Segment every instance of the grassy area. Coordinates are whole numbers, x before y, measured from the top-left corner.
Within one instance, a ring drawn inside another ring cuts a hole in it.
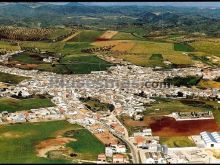
[[[210,80],[201,80],[198,84],[199,87],[204,88],[216,88],[220,89],[220,82],[218,82]]]
[[[180,51],[175,51],[173,48],[173,43],[158,42],[148,41],[128,40],[110,40],[112,41],[94,42],[93,45],[98,46],[104,46],[115,45],[115,47],[111,49],[113,50],[112,55],[116,58],[121,58],[134,64],[144,66],[152,66],[152,60],[149,60],[153,53],[154,54],[162,54],[164,59],[170,61],[171,63],[178,64],[192,64],[193,62],[190,57],[185,55]],[[120,54],[115,54],[114,51],[121,52],[123,52]],[[154,64],[157,66],[158,64],[159,63]]]
[[[19,50],[19,48],[16,44],[12,44],[11,42],[4,41],[0,41],[0,51],[3,50],[11,51],[15,51]]]
[[[17,84],[24,80],[28,78],[29,77],[24,77],[10,74],[6,73],[0,72],[0,82],[12,84]]]
[[[63,160],[50,160],[45,158],[41,158],[36,156],[35,145],[46,139],[55,138],[56,136],[56,132],[59,131],[75,129],[81,128],[77,125],[73,125],[65,121],[56,121],[54,122],[31,123],[28,123],[20,125],[20,124],[5,126],[1,126],[0,133],[0,148],[1,146],[0,155],[0,163],[70,163],[69,161]]]
[[[24,53],[17,54],[12,56],[11,60],[14,61],[18,61],[25,64],[38,64],[43,63],[43,58],[38,54],[37,53],[23,52]]]
[[[71,143],[67,144],[67,147],[71,147],[73,150],[73,151],[77,153],[79,157],[78,158],[86,160],[97,160],[97,155],[101,153],[104,153],[105,146],[91,133],[88,130],[84,129],[79,129],[81,130],[76,130],[71,132],[70,136],[67,137],[73,137],[71,138],[77,139],[77,141],[69,142]]]
[[[194,86],[198,84],[201,78],[199,77],[191,76],[187,76],[189,77],[180,77],[166,78],[164,81],[164,82],[172,84],[179,87],[180,86],[185,86],[189,87]]]
[[[52,33],[47,36],[49,40],[50,38],[52,40],[53,39],[57,39],[58,37],[66,35],[70,33],[71,31],[71,29],[67,28],[58,28],[55,30],[56,31]]]
[[[111,64],[111,63],[105,61],[101,59],[96,56],[92,55],[86,55],[76,56],[72,55],[74,56],[65,56],[61,61],[61,63],[65,63],[66,64],[65,66],[68,71],[69,69],[69,73],[83,74],[90,73],[92,72],[90,71],[98,71],[105,70],[112,65]],[[75,64],[71,64],[72,63],[76,63]],[[71,63],[69,64],[67,63]]]
[[[90,30],[85,30],[83,31],[76,36],[72,39],[69,41],[80,42],[92,42],[94,41],[101,36],[104,32],[105,31]]]
[[[192,42],[190,45],[195,48],[196,51],[203,52],[207,53],[208,55],[211,54],[215,55],[219,57],[220,57],[220,44],[219,39],[215,39],[211,40],[210,38],[210,40],[206,39],[207,40],[203,40]]]
[[[163,144],[164,144],[171,148],[176,147],[192,147],[196,146],[194,142],[187,137],[183,136],[179,136],[175,137],[160,137],[160,143]]]
[[[25,110],[28,110],[36,108],[50,107],[55,106],[51,101],[50,99],[46,98],[39,98],[21,99],[22,100],[10,98],[6,97],[8,98],[0,98],[0,112],[4,111],[13,112]]]
[[[160,54],[152,54],[152,56],[148,59],[153,60],[163,60],[163,56]]]
[[[190,45],[189,45],[186,43],[174,43],[174,50],[177,51],[189,52],[193,52],[194,50],[194,48]]]
[[[113,36],[112,40],[140,40],[141,38],[136,36],[131,33],[122,32],[118,32],[115,36]]]
[[[14,55],[10,61],[18,61],[23,64],[38,64],[34,67],[41,71],[46,71],[53,72],[61,74],[84,74],[89,73],[92,71],[98,71],[105,70],[113,64],[103,60],[96,56],[95,55],[79,54],[81,50],[82,49],[86,46],[89,46],[89,43],[81,43],[83,44],[75,43],[71,43],[64,46],[66,47],[61,51],[64,51],[69,53],[72,51],[73,55],[68,55],[61,57],[59,63],[57,63],[53,65],[52,64],[43,62],[43,58],[41,54],[26,52],[18,55]],[[66,50],[69,49],[71,50]]]
[[[192,105],[188,105],[180,100],[176,100],[168,99],[167,100],[163,100],[157,101],[156,102],[151,104],[152,105],[147,106],[147,108],[144,112],[145,115],[167,115],[172,113],[173,112],[190,112],[194,111],[195,112],[208,111],[208,108],[203,107],[196,107]]]
[[[200,61],[205,64],[212,66],[216,65],[212,63],[207,57],[208,56],[203,56],[205,55],[201,56],[193,54],[189,54],[189,55],[192,59],[193,60]]]
[[[53,43],[51,42],[35,41],[37,42],[29,41],[22,41],[24,42],[20,42],[20,45],[22,49],[34,49],[36,48],[40,50],[41,51],[59,52],[61,52],[61,51],[63,48],[65,44],[66,43],[60,42]]]
[[[109,111],[107,110],[113,111],[114,109],[114,105],[106,103],[103,103],[98,100],[99,99],[91,98],[80,98],[80,101],[84,102],[87,108],[95,112],[100,111]]]
[[[63,48],[62,53],[63,54],[68,54],[73,55],[77,53],[79,54],[83,52],[80,52],[84,49],[86,49],[92,47],[89,42],[67,42]]]
[[[59,135],[63,135],[64,132],[72,130],[77,130],[73,137],[77,140],[66,145],[71,148],[80,155],[80,158],[87,159],[96,159],[98,154],[104,152],[104,145],[100,142],[88,131],[80,126],[71,124],[65,121],[54,121],[52,122],[32,123],[28,123],[20,125],[20,124],[5,126],[1,126],[0,133],[0,148],[1,146],[0,154],[0,163],[70,163],[70,161],[64,160],[55,160],[57,159],[52,160],[45,158],[41,158],[36,156],[36,145],[45,140],[54,138]]]

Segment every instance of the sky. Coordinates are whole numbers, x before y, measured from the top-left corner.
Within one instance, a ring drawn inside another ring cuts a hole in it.
[[[209,7],[218,7],[219,9],[220,5],[220,2],[82,2],[82,4],[99,5],[103,6],[114,5],[141,5],[158,6],[165,6],[170,5],[168,6],[185,7],[202,7],[200,8]]]
[[[110,6],[115,5],[119,6],[126,5],[141,5],[158,6],[167,6],[184,7],[191,7],[208,8],[220,8],[220,2],[80,2],[78,3],[89,5]],[[52,4],[59,5],[64,5],[70,2],[49,2],[50,3]],[[8,3],[0,2],[0,5],[5,4],[10,4]],[[44,3],[48,3],[48,2],[46,2]],[[41,3],[43,4],[42,1]]]

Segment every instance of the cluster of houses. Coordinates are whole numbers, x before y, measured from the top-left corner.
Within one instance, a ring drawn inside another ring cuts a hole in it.
[[[104,163],[123,163],[121,164],[129,163],[128,157],[126,153],[127,153],[127,150],[125,145],[115,144],[111,145],[110,145],[106,147],[105,148],[105,153],[99,154],[97,160],[98,165],[99,163],[103,164]]]
[[[151,68],[146,68],[134,65],[120,66],[111,66],[108,71],[95,72],[85,75],[61,75],[49,72],[42,72],[35,70],[23,70],[15,68],[9,68],[5,66],[0,66],[0,72],[4,72],[21,76],[31,77],[31,79],[23,81],[14,88],[9,88],[0,94],[4,97],[19,94],[23,97],[27,97],[32,94],[48,94],[52,96],[52,102],[57,106],[37,109],[32,109],[28,111],[11,113],[5,112],[0,114],[0,120],[2,123],[27,122],[31,122],[49,120],[66,120],[72,123],[77,123],[85,127],[106,145],[105,153],[98,155],[98,162],[102,163],[106,162],[117,163],[128,163],[127,151],[125,145],[118,143],[118,139],[112,134],[114,132],[123,137],[127,136],[127,132],[118,120],[113,120],[111,116],[125,114],[133,117],[138,121],[142,116],[138,115],[145,110],[144,104],[156,101],[150,97],[156,96],[165,97],[178,97],[180,91],[183,97],[191,96],[195,97],[214,98],[220,99],[220,94],[218,89],[208,89],[204,90],[195,88],[179,87],[172,86],[169,88],[156,88],[152,86],[147,87],[142,85],[147,81],[152,82],[163,82],[165,78],[178,76],[185,77],[191,75],[201,76],[203,74],[209,75],[201,71],[201,69],[191,67],[191,68],[174,69],[166,71],[156,71]],[[129,137],[129,141],[140,151],[140,155],[142,162],[149,163],[161,163],[165,162],[164,155],[167,155],[167,147],[159,144],[159,137],[153,136],[150,129],[146,129],[141,132],[134,133],[133,137]],[[99,99],[102,102],[113,104],[116,109],[111,113],[95,113],[88,110],[79,99],[81,97],[91,97]],[[126,86],[119,83],[130,82],[135,86]],[[180,117],[190,115],[195,117],[195,114],[176,114]],[[144,97],[135,94],[144,92]],[[203,114],[203,116],[211,115],[210,112],[207,114]]]

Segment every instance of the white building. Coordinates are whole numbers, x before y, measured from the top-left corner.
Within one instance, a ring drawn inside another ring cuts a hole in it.
[[[205,144],[207,148],[216,148],[220,149],[220,133],[218,132],[214,132],[210,133],[205,131],[200,133],[201,137]]]

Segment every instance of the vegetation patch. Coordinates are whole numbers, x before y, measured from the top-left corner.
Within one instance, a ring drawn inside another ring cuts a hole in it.
[[[220,44],[219,39],[205,39],[207,40],[203,40],[192,42],[190,45],[194,47],[196,51],[203,52],[207,53],[208,55],[212,54],[217,56],[220,57]]]
[[[87,97],[89,98],[80,98],[80,101],[84,102],[87,108],[93,111],[93,112],[102,111],[109,111],[107,110],[113,111],[115,109],[114,105],[106,103],[104,103],[100,102],[100,100],[93,98]]]
[[[38,97],[26,99],[22,99],[6,98],[2,97],[4,98],[0,98],[0,112],[5,111],[11,112],[15,112],[20,111],[33,109],[38,108],[51,107],[55,106],[51,101],[49,98],[40,98]]]
[[[0,55],[5,54],[8,52],[18,51],[19,49],[19,48],[18,44],[14,42],[4,41],[0,41]]]
[[[27,77],[19,76],[6,73],[0,72],[0,82],[11,84],[17,84],[26,79],[30,79]]]
[[[157,60],[162,61],[163,59],[163,58],[162,54],[152,54],[152,56],[148,59],[153,60]]]
[[[0,136],[0,148],[1,146],[0,155],[0,163],[70,163],[70,161],[66,160],[55,159],[53,160],[45,158],[38,157],[36,153],[36,145],[45,140],[46,139],[54,138],[57,136],[57,132],[62,132],[65,130],[70,130],[77,129],[81,128],[81,127],[77,125],[73,125],[65,121],[52,121],[52,122],[30,123],[18,124],[5,126],[1,126],[0,133],[0,135],[7,133],[9,133],[13,135],[16,133],[18,135],[17,138],[9,138],[2,136]]]
[[[104,32],[105,31],[90,30],[85,30],[83,31],[77,35],[72,39],[69,41],[80,42],[92,42],[98,39]]]
[[[174,43],[174,50],[177,51],[189,52],[193,52],[194,50],[194,48],[190,45],[186,43]]]
[[[170,138],[164,137],[160,137],[160,143],[166,145],[170,148],[177,147],[194,147],[196,146],[194,142],[187,137],[185,136],[178,136],[174,137],[168,137]]]
[[[85,160],[96,160],[98,155],[99,154],[104,152],[105,146],[91,133],[88,130],[84,129],[76,129],[78,130],[69,131],[64,134],[64,136],[69,137],[76,139],[76,141],[73,141],[67,144],[66,146],[72,148],[74,152],[78,153],[77,154],[77,158]]]
[[[163,81],[166,83],[173,84],[175,86],[179,86],[177,87],[184,86],[191,87],[197,85],[201,79],[201,77],[192,76],[182,77],[179,76],[171,78],[167,78]]]
[[[209,80],[201,80],[198,84],[199,87],[204,88],[215,88],[220,89],[220,82]]]

